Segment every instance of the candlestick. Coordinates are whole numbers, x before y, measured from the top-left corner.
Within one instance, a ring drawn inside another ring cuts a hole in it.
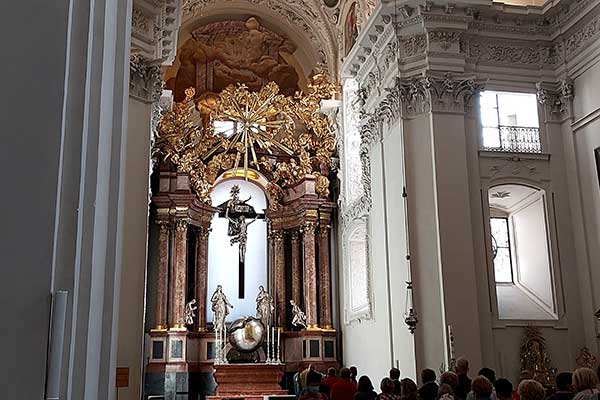
[[[275,337],[275,329],[273,326],[271,329],[271,342],[272,340],[271,347],[271,361],[274,362],[275,362],[275,356],[274,352],[275,342],[274,343]]]
[[[216,366],[218,363],[218,340],[219,342],[218,332],[219,331],[215,330],[215,340],[214,359],[213,361]]]
[[[266,331],[267,335],[266,346],[266,358],[265,363],[269,364],[271,362],[270,357],[270,329],[267,325],[267,329]]]
[[[449,353],[450,361],[449,359],[450,366],[450,370],[453,371],[455,367],[455,359],[454,338],[452,326],[452,325],[449,324],[447,328],[448,330],[449,349]]]
[[[277,333],[277,360],[277,364],[281,364],[280,351],[280,342],[281,328],[278,328]]]

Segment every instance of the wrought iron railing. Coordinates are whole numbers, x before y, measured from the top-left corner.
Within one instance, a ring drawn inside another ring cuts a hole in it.
[[[509,152],[536,153],[542,153],[542,148],[540,138],[539,128],[535,127],[507,126],[501,125],[498,128],[499,139],[500,147],[488,147],[484,146],[484,150],[494,151]]]

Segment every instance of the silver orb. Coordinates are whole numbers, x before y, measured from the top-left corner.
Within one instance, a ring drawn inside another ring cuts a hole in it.
[[[245,353],[252,352],[258,349],[262,345],[265,329],[261,321],[253,317],[246,317],[244,318],[239,318],[231,323],[229,331],[229,341],[235,350]]]

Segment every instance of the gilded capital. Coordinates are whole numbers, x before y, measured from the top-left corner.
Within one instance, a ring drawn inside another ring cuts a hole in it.
[[[329,236],[330,229],[330,225],[320,225],[319,229],[318,234],[320,238],[328,238]]]
[[[273,240],[276,242],[282,242],[284,238],[283,232],[278,230],[279,231],[274,231],[272,234]]]
[[[317,222],[307,221],[304,223],[303,232],[304,236],[308,235],[306,234],[314,235],[317,227]]]
[[[200,226],[201,227],[197,227],[196,231],[199,238],[203,240],[207,240],[211,231],[212,231],[212,228],[208,227]]]
[[[154,222],[159,226],[161,232],[166,232],[170,228],[170,224],[169,221],[163,220],[158,220]]]
[[[188,224],[188,220],[186,219],[177,219],[176,222],[176,228],[177,232],[184,232],[187,230]]]

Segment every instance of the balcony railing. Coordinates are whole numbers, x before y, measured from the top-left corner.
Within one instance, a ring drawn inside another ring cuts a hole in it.
[[[497,141],[500,146],[484,146],[483,149],[490,151],[510,152],[533,153],[541,153],[542,149],[540,139],[539,128],[535,127],[507,126],[500,125],[497,130],[499,136]]]

